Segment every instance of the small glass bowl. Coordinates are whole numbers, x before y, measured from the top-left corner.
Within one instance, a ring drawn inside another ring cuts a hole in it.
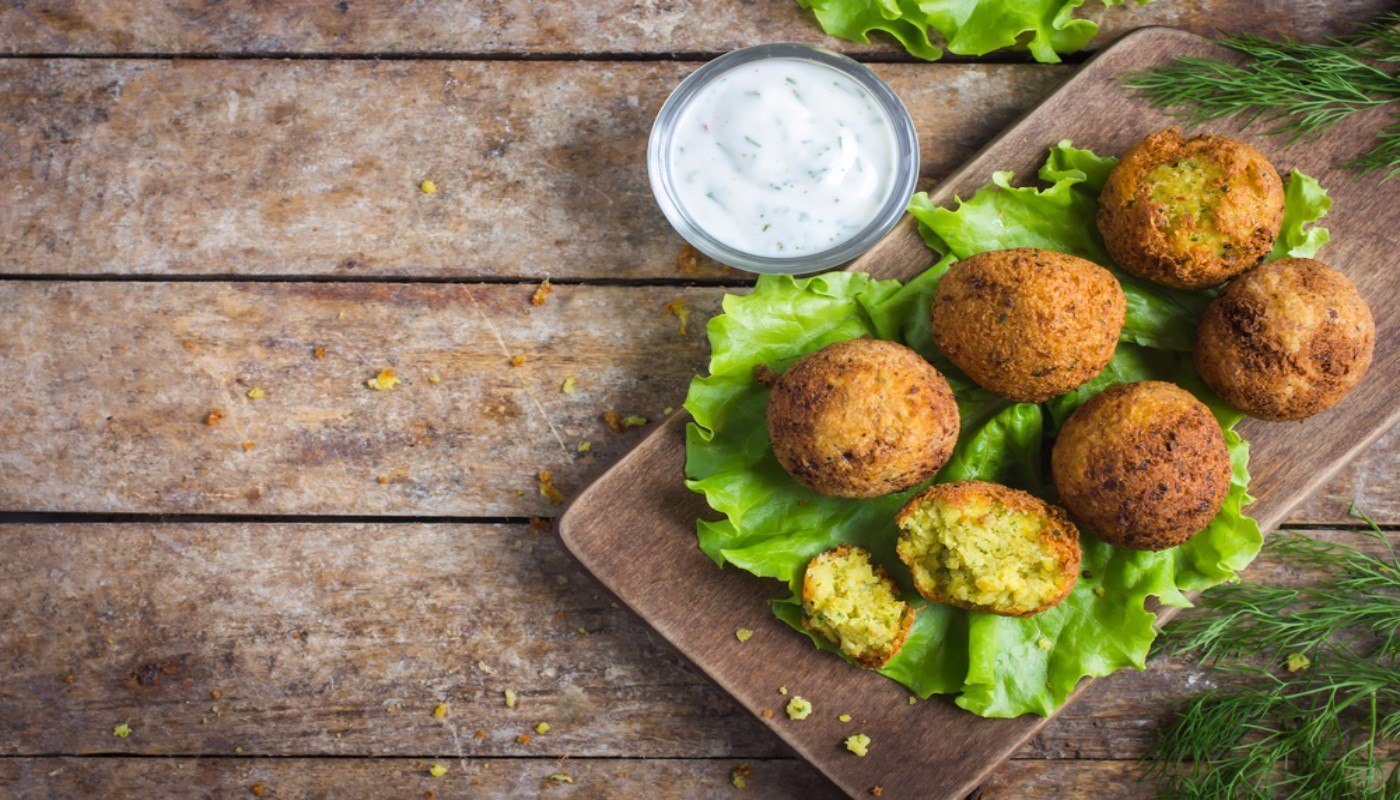
[[[847,57],[825,49],[794,43],[764,44],[733,51],[708,62],[681,82],[663,105],[651,130],[648,149],[648,167],[651,186],[659,206],[676,231],[700,252],[724,264],[760,274],[805,274],[830,269],[852,260],[880,241],[901,219],[916,185],[919,172],[917,136],[910,114],[889,85],[863,65]],[[791,257],[762,256],[738,250],[712,237],[692,220],[678,199],[670,167],[671,143],[678,123],[690,101],[712,81],[731,69],[756,61],[776,58],[804,60],[835,69],[858,83],[875,98],[891,122],[896,147],[895,170],[889,195],[880,210],[860,232],[827,250]]]

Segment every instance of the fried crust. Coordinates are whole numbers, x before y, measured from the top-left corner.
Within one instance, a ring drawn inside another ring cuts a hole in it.
[[[1272,164],[1256,148],[1227,137],[1210,134],[1184,139],[1177,128],[1151,134],[1132,148],[1109,174],[1099,198],[1098,227],[1113,260],[1124,269],[1147,280],[1181,289],[1203,289],[1216,286],[1258,264],[1271,250],[1281,227],[1284,202],[1283,184]],[[1159,167],[1179,176],[1179,169],[1195,170],[1203,186],[1193,188],[1173,183],[1158,171]]]
[[[1146,381],[1111,387],[1085,403],[1064,423],[1051,455],[1052,474],[1061,502],[1075,519],[1113,545],[1136,550],[1160,550],[1182,544],[1208,525],[1220,509],[1231,483],[1232,465],[1221,426],[1207,407],[1187,391],[1168,382]]]
[[[896,525],[902,529],[907,519],[922,506],[940,500],[954,507],[969,499],[989,499],[1009,509],[1037,516],[1044,520],[1040,540],[1056,557],[1059,579],[1056,585],[1056,592],[1044,598],[1041,604],[1029,609],[1003,609],[966,602],[943,596],[932,586],[915,584],[921,595],[932,601],[972,611],[1019,617],[1029,617],[1059,604],[1072,591],[1078,580],[1082,557],[1078,529],[1064,510],[1026,492],[995,483],[979,481],[960,481],[929,486],[910,499],[896,516]],[[908,553],[902,537],[896,552],[908,566],[917,554]]]
[[[937,369],[908,347],[883,340],[859,339],[832,344],[799,360],[779,379],[770,396],[766,417],[772,448],[779,462],[798,482],[822,495],[853,498],[875,497],[907,489],[933,476],[950,456],[959,431],[959,413],[950,387]]]
[[[939,283],[932,311],[932,333],[940,351],[983,388],[1019,402],[1039,402],[1072,390],[1097,375],[1112,357],[1125,320],[1126,302],[1121,286],[1108,270],[1084,259],[1047,250],[1023,248],[982,253],[955,263]]]
[[[1312,259],[1281,259],[1261,265],[1230,283],[1209,306],[1199,327],[1193,349],[1193,362],[1205,382],[1231,405],[1251,416],[1272,421],[1299,420],[1336,405],[1364,376],[1373,358],[1376,332],[1371,310],[1349,279],[1335,269]]]

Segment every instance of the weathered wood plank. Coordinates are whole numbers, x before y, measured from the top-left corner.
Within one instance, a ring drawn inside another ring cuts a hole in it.
[[[551,533],[521,525],[405,524],[4,524],[0,535],[0,660],[11,679],[0,685],[0,754],[234,755],[454,755],[516,757],[607,756],[770,758],[785,752],[756,722],[625,610],[617,609],[569,559]],[[1209,684],[1210,674],[1178,658],[1101,681],[1020,753],[1032,758],[1133,758],[1143,753],[1174,702]],[[1266,557],[1249,572],[1249,578],[1296,585],[1308,578]],[[794,636],[756,604],[751,617],[732,621],[763,636]],[[840,714],[840,698],[808,695],[821,715]],[[1332,541],[1365,543],[1356,533],[1320,533]],[[504,706],[505,688],[519,692],[519,708]],[[126,740],[111,735],[118,722],[133,727]],[[445,719],[430,715],[439,702],[450,706]],[[543,720],[553,727],[542,737],[531,729]],[[804,692],[801,675],[793,675],[790,691]],[[774,712],[786,700],[774,686]]]
[[[762,41],[806,41],[856,54],[899,54],[891,39],[880,37],[867,46],[824,36],[811,15],[789,0],[692,0],[636,3],[618,0],[584,3],[549,3],[428,0],[414,4],[411,12],[391,0],[356,0],[340,3],[281,0],[250,5],[174,0],[48,0],[0,7],[0,53],[379,53],[530,54],[719,52]],[[1142,8],[1132,3],[1112,10],[1089,4],[1077,14],[1100,22],[1101,32],[1090,48],[1101,48],[1123,33],[1143,25],[1170,25],[1209,35],[1222,28],[1313,39],[1346,30],[1350,22],[1368,19],[1390,7],[1384,0],[1200,0],[1189,3],[1160,0]]]
[[[843,796],[811,767],[797,760],[669,760],[593,759],[559,760],[517,759],[294,758],[288,759],[224,758],[127,759],[42,757],[0,760],[0,791],[13,800],[46,800],[63,797],[141,798],[145,800],[176,800],[268,797],[304,800],[339,800],[343,798],[471,798],[475,800],[518,800],[526,797],[629,800],[689,800],[700,797],[747,796],[777,800],[835,800]],[[737,792],[731,783],[734,770],[747,766],[746,791]],[[1019,780],[1064,771],[1016,768]],[[446,765],[448,771],[436,779],[427,773],[432,764]],[[572,783],[551,779],[556,773],[569,776]]]
[[[549,515],[558,510],[537,492],[536,471],[546,468],[565,493],[579,488],[636,440],[639,431],[613,434],[600,418],[608,409],[658,419],[666,407],[680,407],[689,380],[707,361],[703,322],[718,310],[722,288],[558,286],[543,307],[531,306],[529,285],[43,282],[0,282],[0,358],[11,385],[0,419],[8,444],[0,453],[0,508],[9,511],[506,516]],[[1400,433],[1382,440],[1298,520],[1342,523],[1352,497],[1379,521],[1400,521],[1400,501],[1392,479]],[[389,366],[406,382],[391,391],[371,391],[364,382]],[[685,335],[663,306],[681,298],[692,310]],[[564,395],[560,384],[577,375],[575,394]],[[205,422],[214,407],[225,415],[215,428]],[[246,397],[251,389],[265,390],[261,400]],[[509,366],[514,355],[526,356],[523,366]],[[576,452],[582,441],[592,442],[590,453]]]
[[[647,133],[664,97],[697,65],[669,63],[536,63],[0,60],[0,181],[7,187],[0,208],[0,272],[12,274],[268,275],[639,278],[743,278],[709,263],[688,274],[677,268],[682,245],[654,204],[644,165]],[[1070,67],[905,64],[877,67],[907,102],[919,131],[924,177],[930,181],[945,174],[1072,73]],[[419,191],[425,178],[436,183],[435,195]]]

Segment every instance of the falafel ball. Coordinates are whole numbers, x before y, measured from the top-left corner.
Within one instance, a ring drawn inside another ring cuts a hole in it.
[[[1111,387],[1088,401],[1067,419],[1053,448],[1051,462],[1054,483],[1064,506],[1076,520],[1114,546],[1139,550],[1160,550],[1182,544],[1208,525],[1222,505],[1231,483],[1232,465],[1221,426],[1203,402],[1172,382],[1145,381]]]
[[[913,623],[916,609],[901,600],[895,584],[883,567],[872,565],[868,551],[858,547],[843,545],[815,556],[807,566],[802,585],[802,604],[804,615],[804,627],[830,641],[845,655],[861,666],[871,669],[883,667],[901,649]]]
[[[955,263],[941,279],[933,306],[932,333],[939,349],[981,387],[1019,402],[1040,402],[1073,389],[1096,376],[1112,358],[1125,319],[1126,301],[1120,284],[1109,271],[1087,260],[1047,250],[1023,248],[981,253]]]
[[[1368,305],[1345,275],[1321,262],[1298,257],[1267,262],[1231,282],[1212,302],[1203,316],[1193,347],[1193,362],[1204,381],[1231,405],[1251,416],[1272,421],[1298,420],[1336,405],[1361,379],[1371,363],[1375,342],[1375,324]]]
[[[969,610],[1009,616],[1029,616],[1056,605],[1068,595],[1078,579],[1081,556],[1078,530],[1063,511],[1025,492],[993,483],[969,481],[933,485],[912,498],[895,518],[900,532],[896,552],[910,569],[917,589],[927,599]]]
[[[1148,136],[1130,150],[1108,176],[1099,199],[1098,228],[1114,261],[1127,271],[1154,282],[1181,289],[1203,289],[1216,286],[1258,264],[1271,251],[1282,222],[1285,192],[1277,171],[1260,152],[1247,144],[1216,134],[1185,139],[1175,127]]]
[[[773,450],[779,462],[798,482],[820,494],[851,498],[874,497],[905,490],[933,476],[949,458],[959,433],[959,412],[950,387],[939,371],[908,347],[884,340],[858,339],[831,344],[798,360],[777,382],[770,397],[766,417]]]

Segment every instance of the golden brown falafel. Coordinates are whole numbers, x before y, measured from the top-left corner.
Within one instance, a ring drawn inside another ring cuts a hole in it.
[[[1009,616],[1029,616],[1056,605],[1070,593],[1078,578],[1081,555],[1078,530],[1062,510],[1027,493],[994,483],[972,481],[933,485],[912,498],[895,518],[900,531],[897,554],[909,567],[919,592],[930,600],[970,610]]]
[[[1115,386],[1102,392],[1077,409],[1065,423],[1053,448],[1051,463],[1054,482],[1062,503],[1075,519],[1114,546],[1140,550],[1160,550],[1182,544],[1201,530],[1216,516],[1229,489],[1233,469],[1221,426],[1206,406],[1187,391],[1168,382],[1146,381]]]
[[[1274,168],[1260,152],[1247,144],[1216,134],[1185,139],[1175,127],[1148,136],[1131,149],[1109,175],[1101,193],[1097,225],[1111,256],[1124,270],[1158,283],[1181,289],[1202,289],[1216,286],[1258,264],[1270,252],[1281,225],[1284,201],[1283,184]]]
[[[883,567],[872,565],[869,553],[862,548],[842,545],[817,555],[809,562],[803,579],[802,600],[805,627],[831,642],[844,654],[861,666],[872,669],[883,667],[901,649],[913,623],[916,609],[899,599],[897,587]]]
[[[1193,362],[1204,381],[1229,403],[1251,416],[1276,421],[1301,419],[1332,407],[1361,380],[1371,363],[1375,341],[1375,325],[1369,307],[1346,275],[1312,259],[1281,259],[1261,265],[1231,282],[1209,306],[1198,329],[1193,349]]]
[[[950,456],[959,432],[959,413],[951,389],[939,371],[908,347],[883,340],[859,339],[832,344],[799,360],[779,379],[772,392],[767,409],[768,430],[776,458],[795,479],[817,493],[852,498],[873,497],[905,490],[933,476]]]
[[[981,253],[955,263],[940,281],[932,311],[932,333],[939,349],[981,387],[1019,402],[1039,402],[1072,390],[1097,375],[1112,357],[1125,319],[1126,301],[1121,286],[1109,271],[1087,260],[1047,250],[1023,248]]]

